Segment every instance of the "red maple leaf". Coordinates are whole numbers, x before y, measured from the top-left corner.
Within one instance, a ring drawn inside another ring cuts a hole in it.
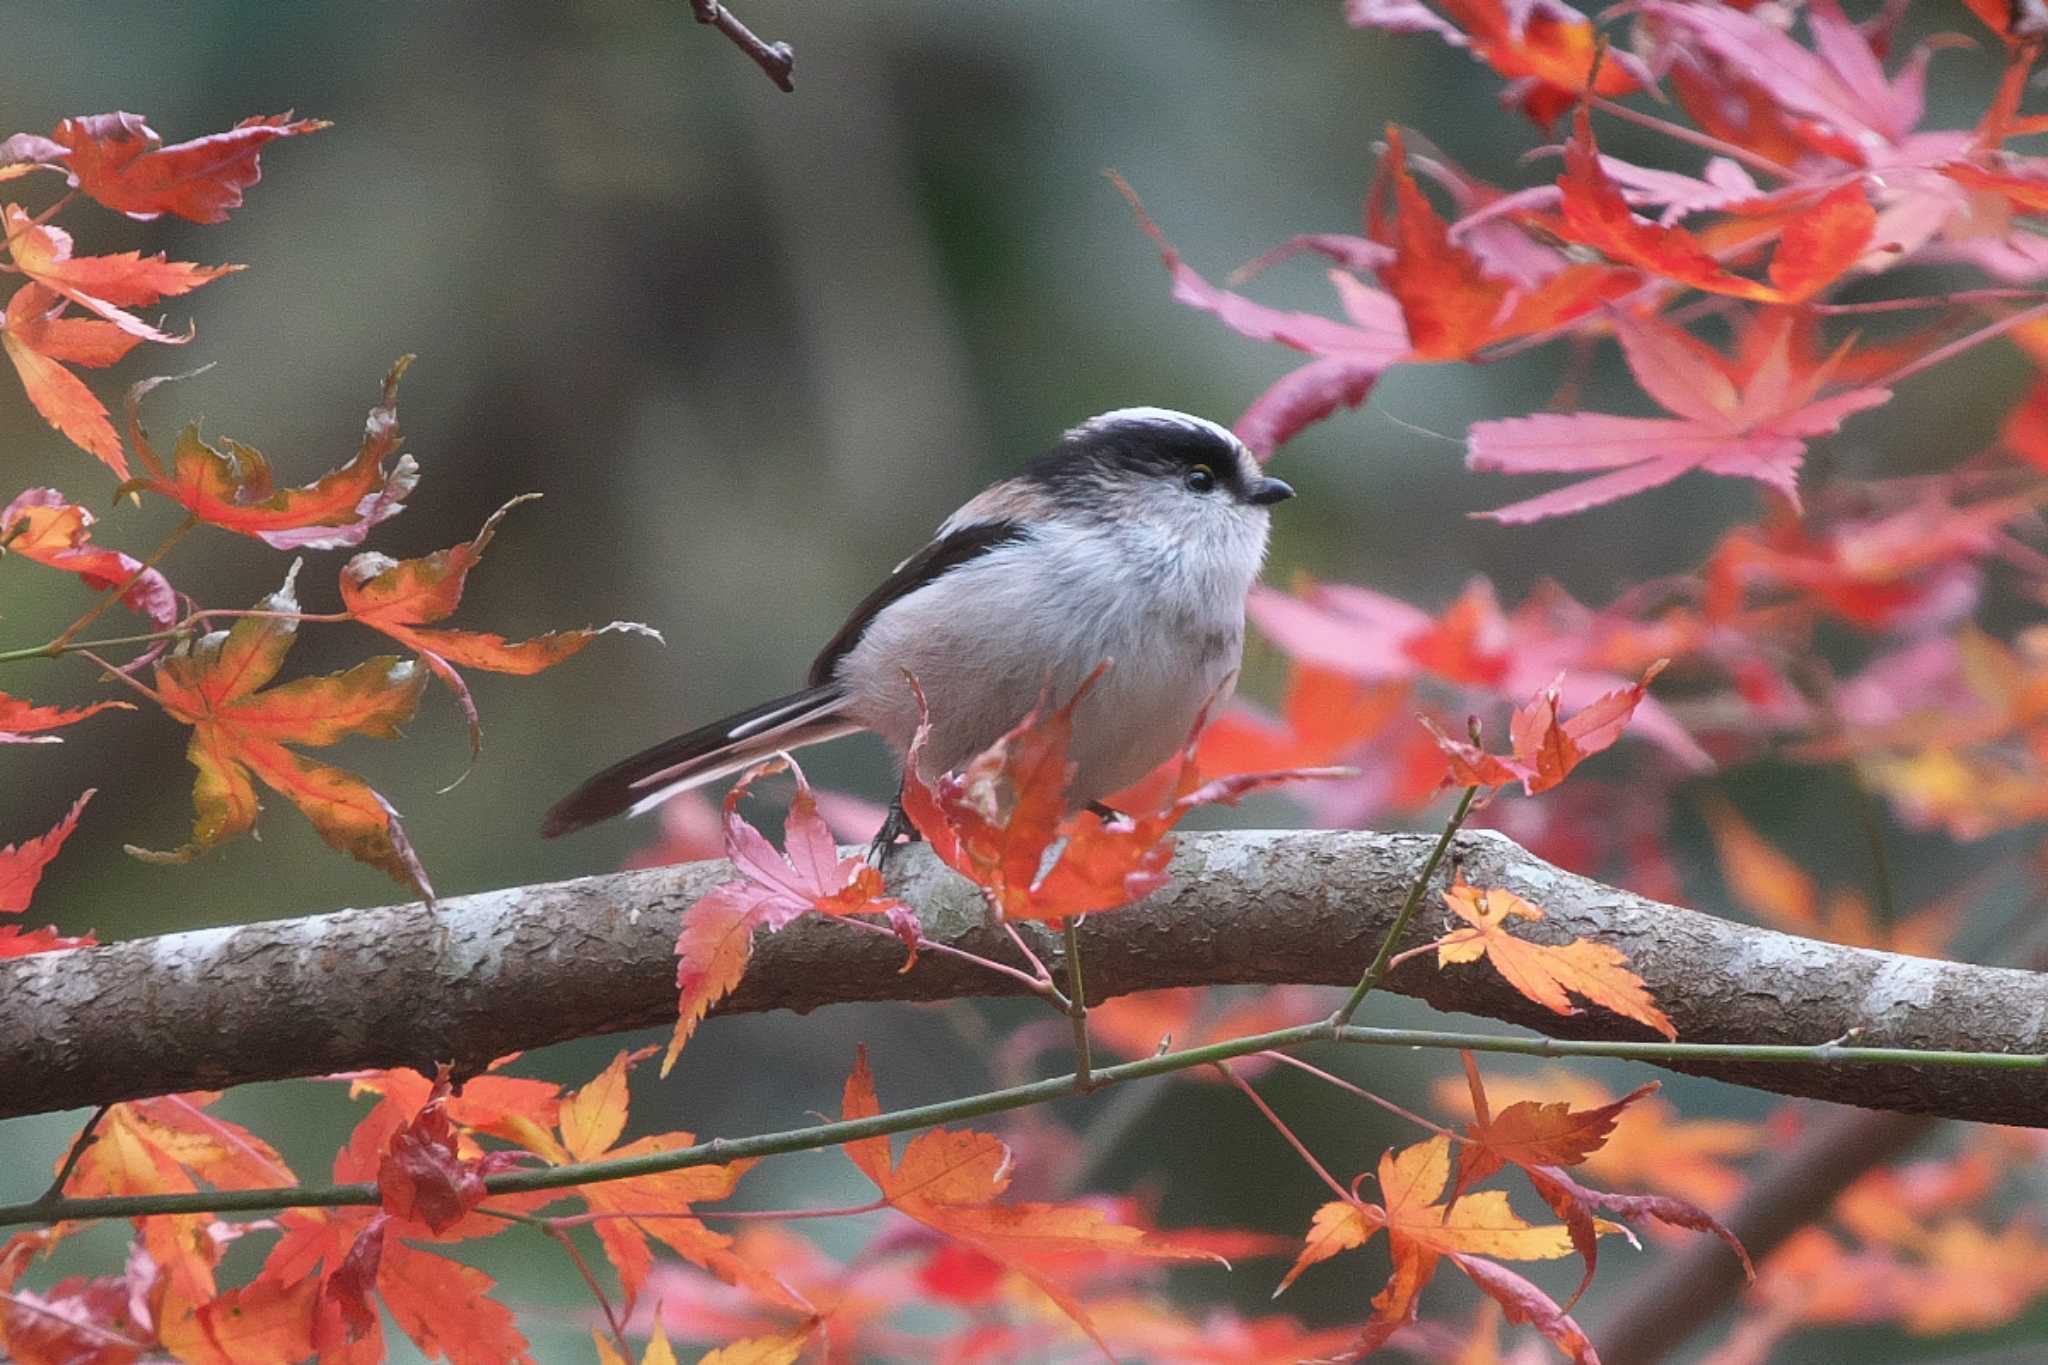
[[[42,835],[0,848],[0,914],[21,914],[27,910],[43,872],[75,828],[85,806],[96,792],[87,788],[57,825]],[[53,927],[27,932],[14,923],[0,924],[0,959],[95,944],[98,940],[90,933],[80,937],[63,937]]]
[[[1233,330],[1253,340],[1275,341],[1318,358],[1277,381],[1247,409],[1235,426],[1240,437],[1262,459],[1269,459],[1279,446],[1301,430],[1336,411],[1364,403],[1380,373],[1409,354],[1410,346],[1399,304],[1391,295],[1368,287],[1346,271],[1331,271],[1330,279],[1350,320],[1340,322],[1313,314],[1271,308],[1210,283],[1186,263],[1144,209],[1136,194],[1120,176],[1114,181],[1131,204],[1142,228],[1152,237],[1173,280],[1173,297],[1189,306],[1214,314]]]
[[[449,1086],[445,1067],[430,1099],[401,1130],[393,1134],[378,1167],[377,1181],[383,1209],[397,1219],[417,1220],[433,1232],[441,1234],[460,1222],[486,1195],[483,1179],[489,1167],[487,1158],[463,1156],[458,1131],[446,1108]]]
[[[417,1241],[443,1242],[495,1235],[513,1224],[465,1210],[438,1232],[425,1221],[417,1204],[408,1216],[382,1208],[294,1209],[279,1216],[282,1234],[269,1253],[256,1282],[286,1287],[313,1285],[312,1339],[324,1362],[371,1365],[386,1358],[378,1298],[402,1330],[429,1359],[445,1358],[453,1365],[513,1365],[531,1360],[511,1310],[488,1295],[495,1282],[484,1272],[413,1245]],[[374,1181],[404,1199],[409,1177],[390,1171],[395,1154],[440,1193],[428,1195],[427,1209],[443,1214],[468,1201],[459,1167],[491,1160],[473,1149],[470,1129],[507,1135],[554,1122],[558,1088],[545,1082],[487,1074],[470,1079],[459,1095],[411,1070],[397,1069],[354,1076],[352,1090],[379,1093],[382,1099],[358,1125],[334,1160],[332,1177],[339,1183]],[[497,1197],[504,1207],[521,1211],[555,1195]],[[421,1114],[437,1106],[441,1113],[420,1126]]]
[[[1595,27],[1583,14],[1558,0],[1438,0],[1448,18],[1439,17],[1417,0],[1347,0],[1346,15],[1351,25],[1405,32],[1433,32],[1453,46],[1464,47],[1509,81],[1502,103],[1519,106],[1531,120],[1545,127],[1581,98],[1591,80],[1593,92],[1612,97],[1630,93],[1649,83],[1646,72],[1629,53],[1603,52]]]
[[[1729,271],[1691,231],[1677,225],[1651,223],[1636,217],[1620,187],[1608,175],[1593,138],[1588,109],[1579,109],[1573,138],[1566,146],[1566,170],[1557,183],[1562,196],[1562,220],[1557,230],[1567,239],[1597,249],[1612,260],[1689,287],[1759,302],[1786,303],[1807,300],[1859,262],[1872,246],[1878,216],[1857,182],[1808,196],[1810,202],[1790,202],[1781,212],[1780,243],[1770,266],[1768,285]],[[1768,221],[1760,221],[1755,232],[1744,231],[1743,238],[1755,239],[1770,230]]]
[[[141,220],[152,220],[167,212],[199,223],[220,223],[243,202],[243,190],[260,180],[259,150],[272,141],[322,130],[332,125],[322,120],[294,120],[290,114],[245,119],[228,131],[168,146],[140,115],[119,112],[64,119],[50,138],[62,155],[50,158],[69,168],[71,182],[82,192],[107,207]]]
[[[0,743],[58,743],[62,737],[41,732],[67,727],[105,710],[114,709],[134,710],[133,704],[116,700],[103,700],[78,709],[52,705],[39,706],[25,699],[0,693]]]
[[[1401,130],[1389,127],[1387,153],[1369,203],[1369,221],[1374,238],[1393,247],[1393,260],[1377,268],[1379,280],[1400,304],[1412,348],[1408,359],[1416,361],[1463,360],[1487,345],[1555,327],[1637,286],[1634,274],[1590,264],[1570,265],[1530,285],[1488,271],[1476,254],[1452,242],[1451,230],[1425,197],[1411,175]],[[1388,214],[1385,185],[1390,177],[1399,216]]]

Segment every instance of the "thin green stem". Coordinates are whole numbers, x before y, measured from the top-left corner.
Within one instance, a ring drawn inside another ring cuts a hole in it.
[[[55,658],[64,654],[181,639],[188,632],[181,627],[160,631],[126,636],[101,638],[87,641],[71,641],[60,644],[54,641],[41,645],[0,651],[0,664],[38,658]]]
[[[1094,1088],[1092,1077],[1092,1055],[1087,1020],[1087,1010],[1076,918],[1069,917],[1063,924],[1068,1003],[1067,1011],[1073,1027],[1075,1055],[1075,1090],[1086,1094]]]
[[[1880,927],[1887,932],[1896,927],[1900,919],[1895,886],[1880,809],[1876,798],[1863,781],[1860,774],[1852,766],[1849,777],[1856,792],[1858,815],[1872,855],[1871,882]]]
[[[1367,995],[1381,983],[1388,971],[1395,948],[1420,904],[1428,885],[1457,832],[1467,817],[1480,789],[1475,786],[1466,789],[1415,881],[1378,951],[1377,955],[1345,1002],[1330,1018],[1332,1027],[1340,1027],[1348,1023]]]
[[[1597,1057],[1668,1064],[1873,1065],[2048,1071],[2048,1054],[2013,1054],[1846,1046],[1838,1042],[1809,1045],[1701,1044],[1558,1039],[1335,1025],[1318,1021],[1101,1068],[1092,1073],[1097,1088],[1164,1075],[1266,1051],[1328,1041],[1368,1046],[1482,1051],[1545,1057]],[[899,1111],[737,1139],[718,1139],[664,1152],[586,1163],[500,1173],[484,1178],[489,1195],[525,1193],[648,1176],[686,1168],[809,1151],[1006,1112],[1071,1096],[1076,1077],[1068,1075]],[[0,1206],[0,1226],[177,1213],[256,1213],[299,1207],[375,1206],[381,1200],[376,1184],[358,1184],[61,1199]]]

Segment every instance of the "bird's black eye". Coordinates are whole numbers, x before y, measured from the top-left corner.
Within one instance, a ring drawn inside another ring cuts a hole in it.
[[[1207,465],[1196,465],[1185,473],[1183,478],[1184,486],[1193,492],[1200,494],[1210,492],[1216,487],[1217,479],[1215,472]]]

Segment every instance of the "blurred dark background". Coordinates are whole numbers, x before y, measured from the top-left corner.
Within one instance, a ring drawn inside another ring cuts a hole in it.
[[[251,267],[166,309],[199,333],[181,353],[146,347],[93,385],[108,400],[141,375],[214,367],[151,398],[158,433],[193,417],[264,451],[297,483],[346,458],[387,365],[417,351],[399,408],[424,474],[407,511],[370,542],[400,557],[457,543],[514,494],[544,492],[503,526],[455,621],[513,635],[629,617],[658,627],[669,645],[617,636],[533,680],[472,674],[487,733],[483,763],[461,788],[436,796],[466,759],[460,713],[435,690],[403,743],[332,750],[395,801],[442,895],[610,870],[655,836],[649,821],[544,844],[533,833],[541,810],[588,771],[661,736],[791,685],[852,602],[963,498],[1092,411],[1150,402],[1231,419],[1293,359],[1172,303],[1156,254],[1102,173],[1123,172],[1188,259],[1215,279],[1296,230],[1353,230],[1385,123],[1414,123],[1481,177],[1522,183],[1549,172],[1517,163],[1543,136],[1493,103],[1498,79],[1440,44],[1349,31],[1336,4],[980,4],[750,0],[739,13],[758,33],[795,44],[797,93],[785,95],[678,1],[376,7],[131,2],[43,8],[9,27],[0,132],[46,131],[64,115],[132,109],[174,142],[287,108],[336,122],[332,131],[266,151],[263,181],[226,225],[136,224],[83,204],[64,216],[85,250],[139,249]],[[1754,501],[1749,489],[1700,479],[1567,522],[1509,531],[1464,516],[1530,490],[1466,475],[1446,433],[1546,401],[1558,359],[1399,371],[1360,413],[1313,428],[1281,457],[1304,496],[1277,517],[1273,580],[1304,567],[1441,607],[1472,573],[1493,574],[1508,602],[1545,574],[1598,603],[1627,581],[1688,568]],[[92,721],[59,746],[0,747],[0,842],[41,832],[86,785],[101,789],[28,918],[114,938],[400,899],[399,887],[326,849],[288,803],[270,800],[260,835],[182,869],[141,866],[119,849],[182,843],[191,822],[182,728],[141,711]],[[993,1042],[1022,1012],[964,1006],[712,1022],[668,1085],[637,1084],[636,1127],[734,1134],[790,1126],[834,1105],[857,1037],[874,1046],[886,1104],[903,1105],[983,1087]],[[1205,1086],[1167,1089],[1098,1160],[1104,1188],[1161,1190],[1165,1221],[1302,1229],[1318,1187],[1252,1113]],[[1887,452],[1835,447],[1871,471],[1943,466],[1980,442],[2021,368],[2005,356],[1977,358],[1886,414]],[[1,494],[52,483],[100,512],[99,540],[141,554],[176,520],[164,505],[111,507],[111,476],[43,425],[0,377]],[[505,1236],[476,1250],[528,1317],[542,1360],[582,1359],[582,1288],[555,1247]],[[224,1110],[278,1139],[303,1176],[319,1179],[354,1110],[339,1087],[305,1083],[233,1094]],[[173,583],[210,606],[246,606],[277,583],[286,557],[225,533],[201,532],[166,564]],[[1269,1093],[1346,1175],[1411,1134],[1284,1076]],[[46,640],[87,602],[73,582],[28,566],[0,566],[0,647]],[[849,1163],[829,1154],[765,1166],[742,1190],[764,1206],[865,1197]],[[79,1115],[0,1124],[0,1201],[35,1194]],[[1312,1318],[1357,1317],[1378,1280],[1363,1259],[1308,1277],[1283,1304]],[[889,778],[880,747],[855,740],[806,760],[818,782],[880,799]],[[1394,1098],[1422,1105],[1443,1060],[1374,1055],[1344,1062]],[[48,703],[96,696],[85,663],[14,664],[0,684]],[[1187,1295],[1255,1310],[1279,1272],[1265,1265],[1186,1277]],[[379,644],[346,626],[306,629],[293,670],[344,667]],[[575,1083],[591,1076],[618,1040],[592,1040],[526,1059],[522,1069]],[[1328,308],[1320,272],[1300,264],[1254,287],[1274,303]],[[305,607],[331,611],[341,552],[308,555]],[[1756,1097],[1676,1084],[1681,1107],[1757,1114]],[[1462,1311],[1448,1277],[1431,1291],[1432,1317]],[[1617,125],[1610,149],[1671,160]],[[1272,697],[1271,653],[1253,660],[1251,691]],[[39,209],[50,191],[33,178],[7,187]],[[1850,842],[1820,814],[1814,846]],[[1596,375],[1592,396],[1626,392],[1626,380]],[[1950,75],[1987,56],[1943,57]]]

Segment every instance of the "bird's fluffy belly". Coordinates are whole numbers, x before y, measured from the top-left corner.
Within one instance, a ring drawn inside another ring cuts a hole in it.
[[[1045,695],[1063,704],[1099,663],[1114,662],[1077,711],[1071,755],[1078,767],[1069,798],[1076,805],[1108,795],[1145,775],[1183,745],[1205,702],[1221,700],[1239,665],[1243,637],[1242,592],[1193,596],[1052,590],[1010,570],[1001,551],[959,572],[972,578],[974,611],[962,612],[957,594],[913,593],[876,618],[838,672],[854,698],[851,713],[904,754],[917,726],[917,708],[905,672],[916,677],[930,703],[932,733],[920,766],[927,776],[959,767],[1017,723]]]

